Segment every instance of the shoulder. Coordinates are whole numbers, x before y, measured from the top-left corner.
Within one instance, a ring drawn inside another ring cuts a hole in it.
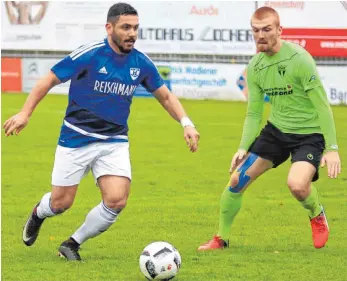
[[[307,52],[303,47],[298,44],[284,40],[282,40],[283,45],[289,50],[290,50],[294,53],[296,53],[300,54],[306,52]]]
[[[303,53],[302,51],[299,55],[298,53],[298,57],[297,59],[302,63],[308,63],[315,64],[315,61],[311,54],[305,50],[304,51]]]
[[[310,53],[302,47],[296,44],[292,43],[291,44],[295,45],[292,47],[296,49],[294,50],[297,50],[297,54],[294,58],[295,65],[296,64],[297,64],[299,68],[306,67],[313,67],[317,64],[316,63],[314,59]]]
[[[133,52],[133,55],[137,57],[137,58],[141,64],[150,65],[154,65],[154,63],[150,57],[146,54],[145,53],[138,50],[139,49],[134,48],[132,52]]]
[[[253,71],[254,71],[262,60],[264,56],[264,54],[260,52],[260,53],[257,54],[253,56],[251,60],[250,60],[248,64],[247,69],[248,72]]]
[[[79,58],[87,59],[92,57],[97,54],[101,51],[105,49],[106,47],[105,38],[104,40],[94,41],[83,45],[74,50],[69,56],[70,56],[72,60],[75,60]]]
[[[288,54],[293,57],[293,59],[299,62],[301,62],[306,61],[304,62],[310,61],[314,61],[311,55],[308,51],[298,44],[286,41],[283,41],[284,46],[285,44],[286,52],[290,53]]]

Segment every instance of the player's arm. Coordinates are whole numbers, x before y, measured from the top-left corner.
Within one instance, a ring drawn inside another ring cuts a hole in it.
[[[341,171],[339,155],[338,154],[338,149],[335,124],[333,114],[324,88],[322,84],[313,58],[308,54],[301,57],[298,71],[299,79],[301,79],[304,89],[310,99],[318,114],[319,122],[326,144],[326,153],[322,159],[322,165],[323,167],[326,163],[328,167],[328,176],[336,178],[338,173]]]
[[[319,119],[320,126],[324,136],[326,143],[326,150],[330,150],[334,151],[337,150],[337,142],[335,125],[332,111],[324,88],[322,84],[314,61],[312,57],[307,54],[303,54],[300,58],[300,62],[298,66],[298,78],[300,79],[305,91],[310,99],[317,112]]]
[[[261,89],[254,80],[253,69],[254,68],[248,67],[247,74],[247,84],[249,93],[248,98],[248,105],[245,122],[244,123],[242,136],[239,148],[243,150],[247,151],[258,135],[262,119],[264,107],[264,94]]]
[[[71,55],[66,57],[55,65],[54,65],[49,73],[38,81],[30,93],[24,105],[19,113],[13,116],[6,120],[3,126],[6,136],[14,135],[12,133],[18,134],[28,123],[29,119],[36,107],[39,103],[47,94],[53,87],[61,83],[69,80],[84,67],[88,59],[87,55],[86,57],[81,56],[77,57]]]
[[[307,93],[312,103],[316,109],[318,114],[320,126],[322,130],[324,137],[326,141],[326,151],[336,151],[338,150],[336,134],[336,129],[333,114],[328,100],[327,95],[322,85],[313,89],[308,90]]]
[[[198,147],[198,143],[200,136],[191,120],[188,117],[182,105],[179,100],[167,87],[164,83],[159,73],[154,64],[150,61],[148,61],[148,74],[145,78],[142,84],[159,102],[163,107],[172,117],[172,118],[181,123],[184,128],[184,137],[191,151],[193,152],[197,151]]]
[[[193,152],[197,151],[198,147],[198,143],[200,136],[191,120],[188,117],[182,105],[176,96],[170,92],[166,85],[163,85],[153,92],[154,97],[156,98],[165,109],[176,121],[180,122],[184,129],[184,137],[191,151]]]
[[[246,118],[244,122],[243,131],[240,144],[238,150],[233,157],[230,168],[229,172],[232,173],[235,169],[243,160],[247,154],[247,152],[251,145],[257,137],[260,127],[262,121],[262,117],[264,108],[264,95],[261,89],[254,80],[253,68],[250,64],[247,69],[247,85],[249,93],[248,98],[248,105],[247,109]]]
[[[47,94],[53,87],[61,83],[61,82],[55,74],[51,71],[47,74],[47,75],[41,78],[36,84],[30,93],[21,111],[22,112],[29,117],[31,116],[34,110],[39,103]]]
[[[163,84],[163,85],[156,90],[152,93],[153,95],[165,109],[175,120],[179,122],[183,125],[194,127],[193,123],[189,120],[185,111],[182,105],[176,96],[170,92],[166,85]],[[185,122],[186,120],[186,124],[184,124]]]
[[[60,83],[60,81],[57,77],[53,72],[49,72],[49,73],[38,81],[27,98],[25,103],[19,113],[13,116],[6,121],[3,126],[6,136],[13,135],[13,133],[18,134],[27,124],[31,115],[36,107],[39,103],[49,91],[51,88]]]

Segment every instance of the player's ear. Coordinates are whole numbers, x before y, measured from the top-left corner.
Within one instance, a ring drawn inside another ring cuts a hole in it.
[[[111,35],[113,30],[113,26],[112,23],[108,22],[105,24],[105,28],[108,35]]]
[[[278,29],[279,36],[281,36],[282,32],[283,28],[282,30],[282,26],[279,26]]]

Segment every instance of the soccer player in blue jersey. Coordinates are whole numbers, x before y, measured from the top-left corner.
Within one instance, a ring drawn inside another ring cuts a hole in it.
[[[131,181],[131,168],[129,156],[128,131],[127,121],[134,91],[140,83],[152,93],[170,115],[182,124],[184,131],[184,137],[192,152],[196,151],[198,147],[199,135],[192,122],[187,116],[179,101],[164,84],[153,62],[143,53],[133,47],[137,37],[139,22],[137,11],[131,5],[119,3],[112,6],[108,11],[106,27],[107,39],[81,46],[55,65],[47,75],[40,80],[30,93],[21,111],[6,121],[4,127],[6,136],[19,133],[27,124],[36,106],[53,86],[71,80],[69,92],[69,100],[56,151],[52,179],[52,190],[43,196],[39,203],[35,206],[23,229],[23,242],[28,246],[33,245],[38,236],[40,228],[45,219],[62,213],[72,206],[80,180],[91,170],[101,191],[102,201],[88,213],[84,222],[71,237],[62,243],[59,248],[59,254],[69,260],[82,260],[78,252],[80,245],[88,239],[96,236],[107,230],[115,221],[126,205]]]

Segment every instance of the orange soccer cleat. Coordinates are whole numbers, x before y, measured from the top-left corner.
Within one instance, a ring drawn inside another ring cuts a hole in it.
[[[229,247],[229,243],[228,241],[224,241],[220,236],[214,236],[211,240],[204,244],[199,247],[198,250],[201,251],[210,250],[221,249]]]
[[[313,242],[315,248],[323,248],[328,240],[329,232],[329,228],[327,220],[323,207],[322,208],[322,212],[317,216],[311,219],[312,236]]]

